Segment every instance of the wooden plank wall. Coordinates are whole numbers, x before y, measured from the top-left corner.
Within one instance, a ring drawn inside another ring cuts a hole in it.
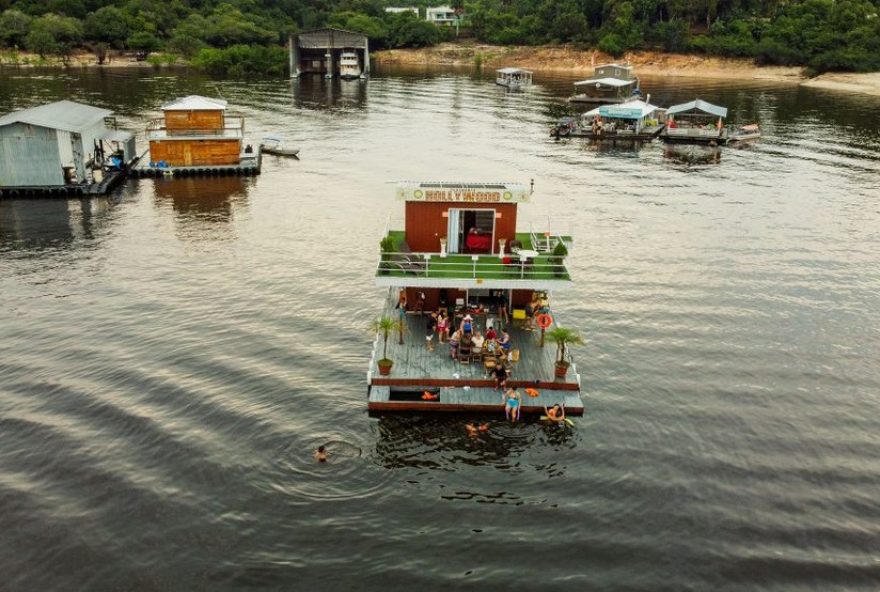
[[[165,125],[170,134],[176,131],[207,130],[215,131],[224,129],[224,112],[221,110],[199,110],[195,111],[167,111],[164,113],[165,119]]]
[[[241,146],[239,139],[215,140],[178,140],[150,141],[150,157],[152,162],[166,161],[170,166],[192,166],[233,165],[239,163]]]
[[[448,229],[448,217],[443,215],[451,208],[468,209],[494,209],[501,214],[501,218],[496,218],[496,228],[495,235],[496,241],[495,252],[498,251],[497,239],[506,238],[509,242],[515,239],[517,204],[497,203],[486,204],[480,203],[441,202],[406,202],[405,211],[405,218],[406,240],[411,250],[415,252],[440,252],[440,237],[446,237]]]

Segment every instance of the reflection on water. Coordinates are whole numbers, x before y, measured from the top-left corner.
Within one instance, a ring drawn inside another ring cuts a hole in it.
[[[721,153],[723,148],[716,146],[681,144],[674,144],[671,143],[663,145],[663,157],[673,162],[688,165],[699,165],[718,164],[721,160]]]
[[[315,108],[364,108],[367,98],[368,80],[354,80],[326,79],[321,76],[304,76],[291,83],[295,107],[308,109]]]
[[[68,245],[78,239],[92,239],[99,225],[107,218],[115,198],[100,197],[96,198],[64,199],[30,199],[0,200],[0,243],[4,248],[27,249],[56,248]]]
[[[155,183],[155,198],[158,206],[169,203],[181,221],[219,222],[228,223],[232,220],[234,213],[246,209],[248,201],[248,190],[255,181],[254,177],[226,176],[199,177],[193,176],[159,178],[155,180],[142,180],[141,183]]]

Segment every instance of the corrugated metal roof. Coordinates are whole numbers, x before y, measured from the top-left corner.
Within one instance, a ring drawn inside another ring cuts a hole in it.
[[[13,112],[0,117],[0,127],[14,123],[25,123],[31,125],[75,133],[80,133],[103,121],[104,118],[112,114],[113,111],[65,100]]]
[[[615,87],[621,87],[636,84],[637,80],[624,80],[616,78],[595,78],[586,80],[580,81],[574,83],[575,86],[580,86],[594,84],[598,84]]]
[[[220,99],[210,98],[198,95],[189,95],[189,96],[177,99],[162,106],[161,109],[164,111],[170,111],[211,110],[225,110],[227,106],[227,101]]]
[[[602,64],[595,67],[596,69],[608,67],[621,68],[621,69],[632,70],[632,66],[627,65],[623,65],[615,63],[608,63],[606,64]]]
[[[614,105],[603,105],[585,113],[585,116],[593,116],[600,115],[604,117],[627,119],[639,119],[663,108],[645,102],[641,100],[632,100]]]
[[[531,74],[531,71],[519,68],[511,67],[506,67],[497,70],[498,73],[506,74],[521,73],[526,73]]]
[[[716,116],[724,118],[727,116],[728,110],[726,107],[717,106],[700,99],[694,99],[696,100],[685,103],[672,106],[667,110],[667,114],[671,115],[696,110]]]
[[[129,140],[135,136],[131,131],[119,130],[107,130],[102,134],[101,139],[111,141],[124,142]]]

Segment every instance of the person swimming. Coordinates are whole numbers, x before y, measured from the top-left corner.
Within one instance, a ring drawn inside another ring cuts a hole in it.
[[[554,406],[548,409],[545,404],[544,408],[546,416],[549,420],[554,422],[558,424],[562,424],[565,420],[565,412],[564,407],[559,404],[554,404]]]
[[[328,455],[324,445],[320,445],[314,454],[315,459],[319,462],[326,462],[328,459]]]
[[[470,437],[476,437],[479,432],[487,432],[489,429],[489,423],[484,423],[476,425],[469,423],[465,425],[465,427],[467,432]]]

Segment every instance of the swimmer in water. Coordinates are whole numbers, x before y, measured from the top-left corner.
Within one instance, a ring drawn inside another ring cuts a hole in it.
[[[545,404],[544,408],[546,416],[549,420],[555,422],[553,423],[562,424],[565,420],[565,412],[564,407],[559,404],[555,404],[554,406],[548,409]]]
[[[326,462],[328,457],[325,447],[326,446],[320,445],[314,454],[315,459],[319,462]]]

